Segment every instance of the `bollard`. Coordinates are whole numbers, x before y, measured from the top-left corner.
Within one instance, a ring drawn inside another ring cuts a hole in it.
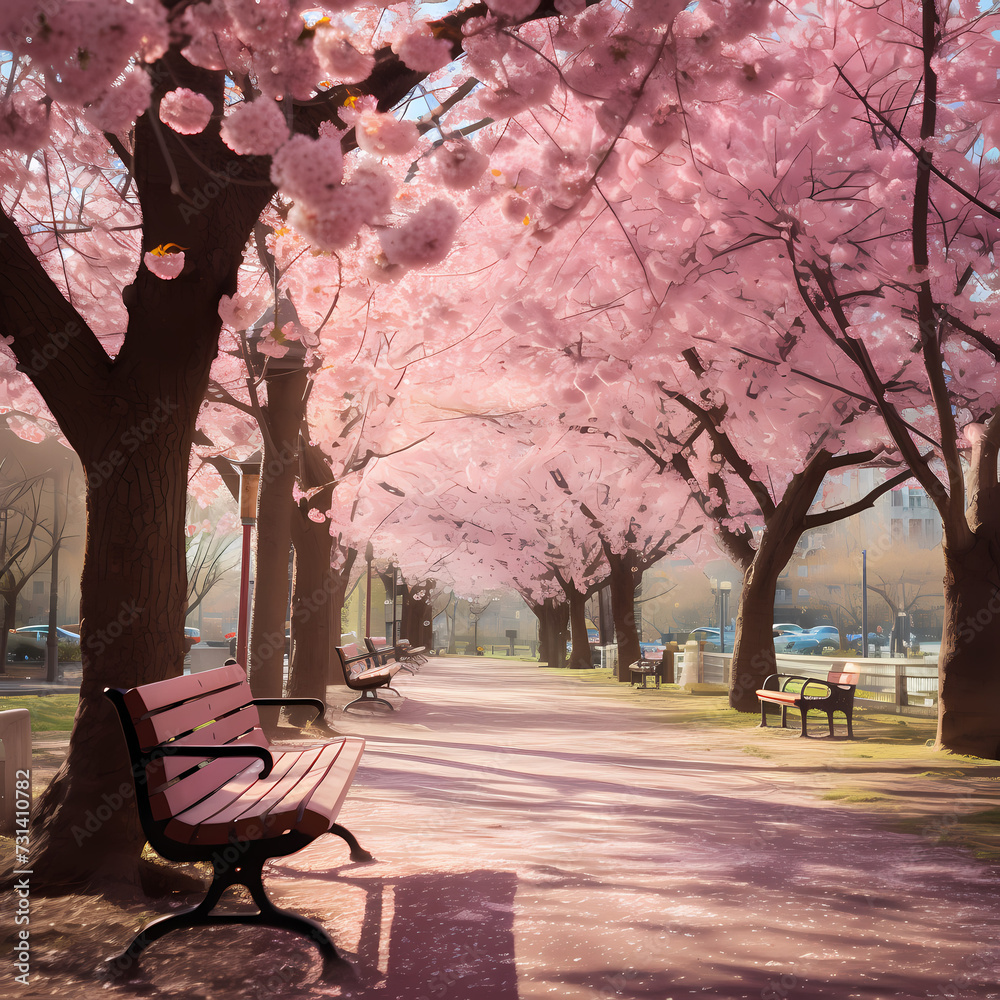
[[[0,710],[0,743],[2,743],[3,758],[0,762],[0,789],[2,796],[0,803],[0,834],[13,834],[15,829],[15,794],[18,772],[22,772],[21,777],[30,773],[31,759],[31,745],[30,716],[27,709]]]

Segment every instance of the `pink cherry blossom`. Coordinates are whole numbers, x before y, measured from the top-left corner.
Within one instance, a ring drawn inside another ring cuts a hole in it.
[[[414,267],[438,263],[444,259],[450,249],[452,238],[459,221],[458,211],[452,203],[441,199],[434,199],[407,219],[405,223],[397,228],[382,230],[378,235],[383,250],[391,263]]]
[[[213,109],[211,101],[203,95],[187,88],[181,87],[167,93],[160,101],[159,110],[159,119],[179,133],[187,135],[200,133],[211,119]]]
[[[185,261],[185,255],[183,251],[159,255],[150,251],[145,254],[143,258],[145,264],[149,271],[163,280],[171,280],[176,278],[183,269]]]
[[[282,106],[263,97],[253,101],[239,104],[229,111],[223,121],[221,128],[222,140],[235,152],[242,155],[272,155],[291,137]]]

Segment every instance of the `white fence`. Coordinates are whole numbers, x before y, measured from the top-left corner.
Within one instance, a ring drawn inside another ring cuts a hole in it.
[[[849,661],[858,665],[860,676],[855,698],[856,702],[888,713],[915,716],[935,716],[937,712],[938,669],[936,659],[858,658]],[[778,672],[825,679],[834,662],[825,657],[777,655]],[[729,686],[732,655],[706,652],[701,654],[704,663],[698,677],[702,682]],[[685,654],[679,654],[682,661]]]

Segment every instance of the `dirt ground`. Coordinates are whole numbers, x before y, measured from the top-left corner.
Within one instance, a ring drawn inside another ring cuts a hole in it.
[[[339,731],[367,737],[367,750],[340,819],[378,859],[374,863],[351,864],[343,841],[329,836],[265,869],[265,885],[276,903],[321,921],[355,967],[353,981],[326,982],[313,944],[288,932],[215,927],[170,934],[143,953],[141,978],[125,985],[105,982],[95,971],[149,919],[198,900],[128,901],[73,897],[32,900],[29,984],[14,982],[12,899],[4,899],[0,932],[0,998],[128,997],[413,1000],[513,1000],[627,998],[908,1000],[920,997],[1000,997],[1000,907],[988,820],[1000,806],[1000,765],[937,754],[923,744],[933,734],[926,722],[869,717],[856,724],[857,739],[798,738],[796,730],[756,729],[756,719],[721,711],[722,698],[618,686],[602,670],[570,673],[502,659],[432,659],[416,676],[399,675],[402,702],[395,713],[339,713],[347,692],[332,687],[330,720]],[[35,782],[47,781],[63,752],[65,734],[35,734]],[[987,817],[979,845],[968,817]]]

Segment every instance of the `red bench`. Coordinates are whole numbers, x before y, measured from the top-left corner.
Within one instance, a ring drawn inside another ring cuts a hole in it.
[[[370,653],[379,657],[379,662],[383,664],[394,662],[398,663],[402,669],[408,670],[411,674],[415,672],[416,668],[426,662],[426,657],[422,655],[427,647],[414,647],[406,640],[400,640],[392,646],[387,645],[384,637],[365,637],[365,645]]]
[[[362,738],[348,737],[292,749],[273,748],[262,731],[257,710],[258,705],[311,704],[322,714],[326,707],[317,698],[253,699],[243,668],[232,661],[223,667],[122,690],[104,689],[118,713],[132,765],[138,813],[149,844],[165,859],[180,862],[207,861],[213,864],[213,880],[199,906],[151,922],[106,966],[113,976],[134,974],[140,953],[153,941],[176,929],[212,924],[262,924],[307,935],[320,947],[327,970],[345,964],[323,927],[311,920],[273,906],[262,885],[262,866],[268,859],[294,853],[328,831],[347,841],[353,860],[372,860],[351,833],[335,821],[352,781],[364,747]],[[260,911],[255,914],[212,914],[223,892],[232,885],[245,885]]]
[[[358,704],[386,705],[390,710],[394,710],[392,703],[378,696],[377,689],[382,688],[401,696],[391,685],[391,681],[400,668],[398,663],[382,665],[377,656],[367,652],[360,652],[354,642],[343,647],[335,647],[335,659],[341,670],[346,686],[352,690],[361,692],[360,696],[343,707],[342,712]]]
[[[801,718],[801,737],[807,737],[807,715],[810,710],[824,712],[827,716],[830,737],[834,735],[834,712],[842,712],[846,720],[848,737],[853,739],[852,718],[854,696],[860,673],[854,664],[842,663],[839,668],[829,672],[825,681],[796,675],[773,674],[765,679],[763,688],[756,691],[761,704],[761,727],[767,727],[766,713],[768,705],[778,706],[781,710],[781,727],[785,728],[788,708],[798,708]]]

